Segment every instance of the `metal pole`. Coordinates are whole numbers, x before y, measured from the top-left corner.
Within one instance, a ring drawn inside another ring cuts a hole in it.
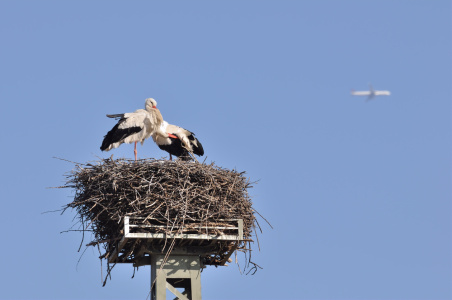
[[[151,255],[151,300],[166,300],[166,291],[167,289],[177,297],[177,299],[184,300],[201,300],[201,288],[200,271],[201,267],[199,255],[170,255],[164,264],[164,255]],[[185,290],[181,293],[177,288],[182,288]]]

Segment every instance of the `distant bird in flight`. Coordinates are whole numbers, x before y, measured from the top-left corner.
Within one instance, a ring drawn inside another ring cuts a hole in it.
[[[161,130],[168,134],[168,137],[165,137],[155,131],[152,135],[153,140],[158,146],[161,149],[168,152],[170,156],[170,160],[172,160],[172,155],[179,157],[179,159],[184,160],[191,160],[190,153],[200,156],[204,155],[204,150],[201,144],[195,136],[195,134],[181,127],[174,125],[170,124],[164,120],[161,125]]]
[[[103,151],[108,151],[119,146],[123,143],[134,143],[134,150],[135,160],[137,160],[137,142],[141,142],[143,145],[144,140],[148,138],[153,134],[156,136],[163,138],[167,138],[168,134],[162,131],[161,127],[163,120],[163,118],[160,112],[156,107],[157,103],[152,97],[145,100],[145,109],[139,109],[134,112],[130,113],[107,115],[107,117],[112,118],[119,119],[118,123],[105,135],[100,149]]]
[[[390,91],[384,90],[374,90],[371,84],[369,84],[369,91],[356,91],[352,90],[351,93],[351,95],[356,96],[367,96],[369,97],[365,100],[367,101],[371,100],[376,96],[388,96],[391,94]]]

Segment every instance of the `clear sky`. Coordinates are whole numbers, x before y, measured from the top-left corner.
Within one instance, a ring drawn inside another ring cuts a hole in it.
[[[116,266],[105,288],[101,286],[101,270],[97,249],[89,248],[82,257],[77,251],[81,241],[80,233],[60,233],[73,225],[75,212],[42,214],[60,208],[73,199],[72,191],[47,188],[62,185],[73,165],[51,157],[87,162],[111,156],[133,158],[133,144],[103,154],[99,149],[103,136],[116,124],[104,114],[130,112],[143,107],[145,98],[154,97],[165,119],[195,132],[204,147],[207,160],[223,167],[246,172],[251,179],[260,181],[251,191],[255,208],[272,223],[274,230],[259,219],[264,232],[259,236],[261,251],[254,244],[253,260],[264,268],[253,275],[241,275],[236,265],[206,269],[202,274],[203,299],[452,299],[452,219],[451,195],[452,1],[387,0],[225,1],[0,1],[0,39],[1,157],[1,244],[0,299],[145,299],[149,288],[150,268],[140,268],[132,280],[132,265]],[[370,101],[350,95],[350,89],[365,90],[371,82],[375,89],[391,90],[392,95]],[[137,148],[139,158],[168,156],[150,141]]]

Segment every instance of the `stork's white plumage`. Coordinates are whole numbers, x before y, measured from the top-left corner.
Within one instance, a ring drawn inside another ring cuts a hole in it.
[[[137,160],[137,153],[136,146],[138,141],[143,145],[144,140],[148,138],[153,134],[162,138],[169,136],[161,128],[163,118],[160,112],[156,107],[157,103],[154,99],[148,98],[145,102],[145,109],[139,109],[132,113],[117,114],[111,115],[107,115],[107,117],[119,119],[118,123],[106,134],[100,148],[103,151],[108,151],[119,146],[123,143],[135,143],[134,150],[135,160]]]
[[[173,154],[183,160],[190,160],[189,152],[200,156],[204,155],[204,150],[201,144],[195,136],[195,134],[181,127],[174,125],[170,124],[165,121],[163,121],[160,128],[169,136],[165,137],[156,133],[151,134],[153,139],[159,147],[161,149],[168,152],[170,155],[170,161]]]

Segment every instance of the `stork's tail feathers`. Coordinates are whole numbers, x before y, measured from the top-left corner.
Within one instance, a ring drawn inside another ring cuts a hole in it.
[[[110,118],[120,119],[124,118],[124,114],[107,114],[106,116]]]
[[[202,145],[199,141],[194,135],[193,133],[187,138],[189,138],[191,146],[193,151],[191,151],[195,154],[199,156],[203,156],[204,154],[204,150]]]

